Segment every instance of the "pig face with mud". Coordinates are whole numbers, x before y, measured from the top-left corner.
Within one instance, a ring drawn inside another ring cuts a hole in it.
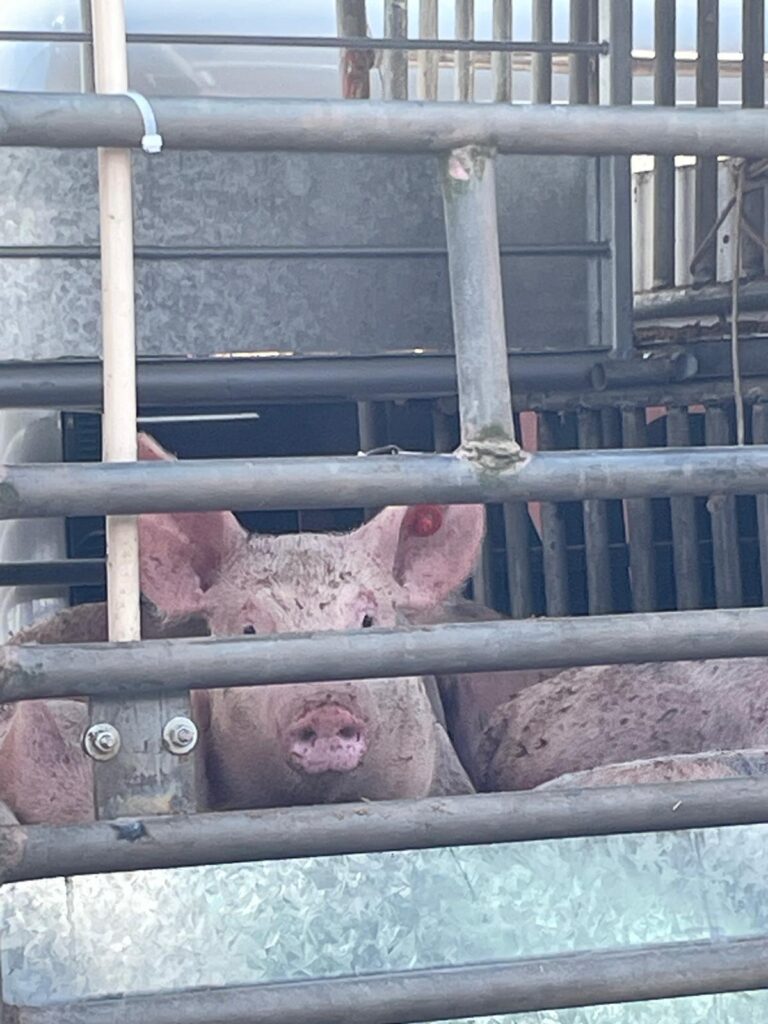
[[[202,613],[214,636],[254,635],[391,626],[414,613],[436,607],[459,588],[472,570],[484,532],[483,506],[389,507],[360,529],[345,535],[250,536],[230,512],[150,515],[140,517],[142,591],[168,620]],[[228,689],[195,694],[195,711],[207,737],[207,771],[214,806],[243,807],[416,796],[470,789],[459,763],[438,723],[424,682],[415,678]],[[151,438],[140,437],[141,458],[168,459],[168,455]]]

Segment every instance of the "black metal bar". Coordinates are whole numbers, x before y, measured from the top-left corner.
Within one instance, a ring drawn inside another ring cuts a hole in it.
[[[699,608],[701,604],[701,586],[695,498],[687,497],[670,498],[674,569],[677,606],[680,610]],[[669,407],[666,415],[667,446],[673,448],[689,447],[691,442],[689,417],[687,408]]]
[[[652,513],[650,501],[646,498],[626,500],[625,509],[630,566],[630,577],[633,610],[637,612],[652,611],[657,605]],[[646,412],[644,408],[622,409],[623,444],[625,448],[634,449],[646,448],[647,442]]]
[[[717,159],[712,156],[706,157],[699,155],[696,162],[695,193],[695,239],[697,259],[693,272],[694,282],[699,285],[715,282],[717,270],[717,238],[716,231],[708,241],[706,236],[711,232],[718,213],[717,178]],[[717,107],[719,94],[718,44],[719,40],[719,0],[698,0],[697,13],[696,103],[699,108]]]
[[[768,780],[750,778],[601,788],[551,790],[407,800],[289,808],[183,816],[153,816],[120,823],[104,821],[77,825],[0,827],[0,883],[66,876],[377,852],[536,841],[553,839],[759,824],[768,821]]]
[[[730,312],[731,296],[731,284],[713,284],[699,288],[684,287],[655,292],[641,294],[636,297],[634,303],[634,320],[639,321],[694,316],[717,315],[725,315]],[[739,307],[743,312],[768,310],[768,284],[764,281],[744,282],[739,291]]]
[[[241,151],[272,150],[343,152],[442,152],[469,144],[488,145],[502,152],[587,155],[675,154],[681,151],[698,155],[768,156],[768,127],[763,111],[577,106],[435,103],[405,101],[353,103],[342,100],[297,100],[191,97],[174,98],[153,98],[153,105],[166,149]],[[121,95],[109,95],[2,92],[0,96],[0,145],[57,148],[119,147],[138,148],[144,124],[133,101]]]
[[[673,156],[656,156],[654,165],[653,287],[673,287],[675,283],[675,168]],[[654,82],[654,101],[657,106],[674,107],[676,100],[676,67],[675,54],[676,32],[676,3],[669,0],[655,0],[654,19],[655,47]]]
[[[88,559],[74,560],[0,563],[0,586],[4,587],[54,585],[80,586],[84,585],[103,586],[105,582],[104,559]]]
[[[503,505],[506,564],[510,604],[510,614],[513,619],[525,619],[532,615],[534,610],[531,577],[529,529],[529,517],[526,503],[515,502]]]
[[[564,524],[560,507],[556,503],[544,502],[540,507],[544,580],[547,615],[555,617],[568,615],[570,609],[567,553]],[[538,445],[541,452],[550,452],[558,448],[558,433],[559,419],[558,414],[546,412],[538,415]]]
[[[317,246],[311,247],[289,246],[279,247],[245,246],[198,247],[194,246],[135,246],[136,259],[151,261],[183,260],[260,259],[323,259],[447,258],[447,248],[438,246]],[[585,256],[589,258],[609,258],[610,246],[604,242],[582,242],[570,244],[501,244],[499,249],[502,256],[551,257]],[[98,245],[44,245],[0,245],[0,259],[74,259],[97,260],[101,257]]]
[[[768,495],[757,495],[756,500],[757,522],[760,557],[761,580],[763,604],[768,604]],[[752,439],[754,444],[760,444],[768,440],[768,405],[763,402],[757,402],[753,405],[752,416]]]
[[[174,511],[324,508],[353,508],[361,505],[414,504],[425,502],[458,503],[522,501],[578,501],[590,498],[639,498],[710,494],[715,486],[720,494],[752,494],[768,492],[768,446],[743,447],[606,451],[544,451],[522,458],[487,462],[481,451],[477,459],[447,455],[399,454],[364,458],[355,456],[196,460],[167,462],[31,464],[0,466],[0,519],[35,518],[68,515],[128,515]],[[546,426],[541,440],[547,444]]]
[[[21,1007],[16,1010],[16,1024],[120,1024],[261,1024],[357,1024],[410,1024],[421,1021],[500,1014],[768,988],[768,937],[760,937],[631,947],[489,963],[228,988],[120,997],[40,1007]]]
[[[454,355],[421,355],[411,356],[233,358],[192,360],[184,359],[140,359],[138,365],[139,404],[143,413],[154,409],[181,408],[253,409],[255,403],[282,402],[303,399],[343,400],[449,396],[458,392]],[[0,362],[0,408],[101,409],[101,363],[95,360],[75,359],[69,360]],[[587,352],[555,355],[511,356],[507,363],[519,389],[569,387],[588,389],[597,354]]]
[[[768,610],[759,608],[507,621],[292,635],[183,640],[169,639],[116,644],[8,645],[0,648],[0,702],[37,698],[118,695],[139,697],[186,688],[197,689],[280,684],[500,671],[510,669],[768,656]]]
[[[606,614],[612,610],[611,572],[609,550],[607,507],[604,501],[594,499],[583,502],[584,530],[588,602],[589,614],[594,615]],[[593,449],[603,447],[600,412],[588,410],[581,410],[578,415],[579,447],[583,449]]]
[[[590,64],[588,55],[578,54],[573,54],[570,59],[569,80],[569,104],[586,104],[590,102]],[[570,0],[570,34],[571,40],[580,42],[589,41],[590,37],[590,0]]]
[[[652,384],[654,380],[677,381],[689,380],[696,376],[699,367],[697,358],[691,351],[663,355],[659,362],[658,356],[647,357],[638,355],[634,358],[614,358],[595,364],[591,374],[591,383],[595,390],[602,391],[610,388],[625,387],[640,384]]]
[[[742,107],[763,109],[765,102],[765,75],[764,58],[765,22],[765,0],[742,0]],[[759,238],[765,234],[765,188],[761,187],[747,192],[743,200],[743,216]],[[742,232],[742,268],[746,277],[762,276],[765,268],[765,253],[755,240]]]
[[[552,100],[552,62],[550,53],[539,52],[533,55],[532,62],[532,103],[537,104],[550,104]],[[549,43],[552,38],[552,0],[537,0],[532,7],[532,34],[535,40],[542,43]]]
[[[458,50],[468,50],[482,52],[503,52],[568,54],[577,53],[597,55],[607,53],[610,45],[606,42],[548,42],[511,40],[403,39],[360,36],[295,36],[204,33],[147,33],[129,32],[126,37],[128,44],[158,44],[247,46],[303,48],[330,48],[396,50],[439,50],[448,53]],[[90,41],[90,33],[74,31],[28,31],[4,30],[0,33],[0,42],[26,42],[85,43]]]
[[[736,607],[742,604],[742,586],[739,549],[739,540],[735,498],[731,495],[722,493],[713,481],[714,487],[707,504],[711,519],[716,600],[718,607]],[[732,443],[731,428],[726,410],[719,406],[709,406],[705,413],[705,437],[707,446],[718,446]]]

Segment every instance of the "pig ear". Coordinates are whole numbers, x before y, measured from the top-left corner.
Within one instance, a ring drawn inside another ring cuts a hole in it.
[[[171,513],[141,515],[139,521],[141,590],[164,616],[186,615],[202,609],[204,592],[216,581],[223,562],[247,537],[247,532],[230,511],[204,513]],[[139,459],[144,460],[173,460],[173,456],[146,434],[140,434],[138,440]]]
[[[412,609],[424,609],[434,607],[459,588],[471,574],[478,558],[485,530],[485,508],[481,505],[389,506],[356,532],[369,554],[385,565],[406,592],[405,604]]]

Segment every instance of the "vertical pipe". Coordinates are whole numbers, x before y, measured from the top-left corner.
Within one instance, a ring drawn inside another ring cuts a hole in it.
[[[522,501],[503,505],[506,564],[511,618],[521,619],[530,617],[534,613],[531,579],[531,569],[528,508]]]
[[[461,424],[462,445],[504,445],[511,454],[515,449],[500,262],[494,162],[492,153],[479,147],[467,147],[450,153],[443,166],[443,193]]]
[[[694,284],[700,285],[715,281],[717,266],[717,236],[712,230],[717,217],[717,157],[696,157],[695,182],[695,242],[697,261],[693,273]],[[697,19],[696,103],[698,107],[717,107],[719,94],[718,42],[719,32],[719,0],[698,0]],[[712,237],[706,238],[711,231]]]
[[[386,444],[388,431],[387,426],[386,408],[384,404],[379,402],[362,401],[357,403],[359,449],[363,452],[370,451]],[[366,522],[375,515],[378,509],[372,508],[365,508],[362,513]]]
[[[742,107],[763,109],[765,102],[765,78],[763,56],[765,33],[765,0],[743,0],[742,19],[742,46],[743,52],[742,75]],[[765,193],[764,186],[745,193],[743,204],[743,217],[759,237],[764,236],[765,208]],[[742,231],[742,266],[745,276],[749,278],[763,275],[765,262],[763,248]]]
[[[550,53],[533,53],[532,58],[532,102],[536,104],[550,104],[552,100],[552,58]],[[533,41],[542,42],[550,42],[552,38],[552,0],[532,0],[532,31]]]
[[[674,574],[678,610],[693,610],[701,607],[701,591],[698,532],[696,514],[696,499],[686,496],[670,499]],[[691,443],[689,415],[686,408],[668,407],[666,420],[667,446],[673,448],[689,447]]]
[[[567,551],[564,523],[562,518],[560,504],[544,502],[540,505],[543,565],[546,606],[546,614],[550,617],[566,617],[570,611]],[[538,432],[539,450],[544,451],[558,450],[558,414],[545,412],[538,415]]]
[[[340,53],[341,92],[344,99],[370,99],[370,85],[371,51],[364,51],[343,49]],[[336,16],[337,32],[339,36],[362,38],[368,34],[366,9],[366,0],[336,0]]]
[[[509,103],[512,99],[512,55],[507,53],[494,53],[491,57],[491,65],[494,93],[494,102],[501,103]],[[512,0],[493,0],[492,20],[493,40],[510,40],[512,36]]]
[[[388,50],[383,52],[382,63],[384,100],[404,100],[408,98],[408,50]],[[407,39],[408,32],[407,0],[384,0],[384,37],[396,39]]]
[[[607,502],[597,499],[583,501],[584,535],[589,615],[607,614],[612,610],[612,597],[610,555],[607,510]],[[584,409],[578,412],[578,425],[579,445],[580,449],[597,450],[603,446],[600,413],[594,410]]]
[[[419,51],[418,58],[418,74],[417,95],[419,100],[435,101],[438,96],[439,54],[435,51]],[[438,35],[438,0],[420,0],[419,19],[419,36],[424,39],[436,39]]]
[[[598,105],[600,101],[600,61],[595,57],[591,57],[589,61],[589,96],[588,103],[592,105]],[[588,0],[589,28],[588,40],[597,42],[599,38],[599,7],[601,0]]]
[[[656,288],[674,287],[675,281],[675,167],[674,156],[658,156],[654,157],[654,216],[653,239],[653,283]],[[655,0],[655,29],[654,103],[658,106],[674,106],[676,102],[676,70],[675,53],[676,31],[676,3],[672,0]]]
[[[98,153],[102,289],[103,375],[103,457],[105,462],[135,461],[137,456],[133,219],[131,155],[129,150],[100,149]],[[120,735],[120,748],[110,760],[94,762],[95,809],[97,818],[112,818],[148,813],[195,812],[197,761],[171,754],[163,740],[164,727],[174,718],[190,716],[188,693],[165,693],[159,698],[133,700],[101,698],[90,701],[91,722],[108,723]],[[138,531],[136,517],[108,517],[106,523],[108,616],[109,640],[121,642],[141,639]],[[124,6],[122,0],[92,0],[95,83],[98,91],[108,93],[124,92],[128,86]]]
[[[455,99],[466,103],[474,98],[474,55],[467,51],[455,51]],[[455,38],[464,40],[474,38],[474,0],[455,0]]]
[[[742,602],[742,591],[738,531],[735,495],[714,495],[709,498],[707,506],[711,518],[716,604],[719,608],[741,607]],[[705,438],[707,446],[727,446],[733,443],[727,411],[721,407],[713,406],[707,408],[705,414]]]
[[[569,103],[573,105],[583,105],[589,103],[589,76],[590,68],[588,55],[580,54],[574,54],[570,57],[569,80]],[[590,12],[589,8],[590,0],[570,0],[570,41],[585,42],[590,40]]]
[[[601,305],[604,319],[603,342],[610,347],[614,355],[625,357],[631,355],[633,348],[633,289],[632,260],[631,167],[629,157],[600,158],[600,207],[605,236],[612,242],[612,258],[601,274],[603,285],[601,292]],[[600,104],[629,107],[632,103],[632,0],[599,0],[599,37],[609,41],[611,53],[600,58]]]
[[[656,608],[656,588],[654,561],[652,509],[650,499],[630,499],[625,502],[625,514],[628,543],[633,612],[652,611]],[[631,449],[647,447],[646,413],[644,408],[622,409],[623,447]]]
[[[99,149],[98,157],[101,247],[104,410],[102,421],[104,462],[135,461],[137,456],[135,320],[133,265],[133,216],[131,155],[129,150]],[[109,606],[109,635],[111,640],[126,641],[140,639],[138,547],[137,520],[132,517],[109,517],[106,524],[107,544],[107,575]],[[93,0],[92,9],[94,40],[95,83],[99,92],[111,93],[125,92],[128,87],[124,10],[122,0],[106,4]]]
[[[95,92],[95,76],[93,46],[93,32],[91,14],[91,0],[80,0],[81,30],[90,37],[88,41],[81,44],[80,51],[80,66],[81,92]]]
[[[758,538],[759,542],[762,595],[763,606],[768,605],[768,494],[761,494],[756,496]],[[752,438],[754,444],[768,444],[768,403],[762,402],[756,402],[753,407],[752,418]]]

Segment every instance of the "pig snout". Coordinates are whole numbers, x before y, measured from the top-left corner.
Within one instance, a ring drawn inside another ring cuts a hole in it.
[[[367,748],[366,724],[348,709],[336,703],[326,703],[321,706],[309,709],[294,721],[287,735],[289,764],[298,772],[311,775],[332,772],[344,773],[352,771],[360,765]]]

